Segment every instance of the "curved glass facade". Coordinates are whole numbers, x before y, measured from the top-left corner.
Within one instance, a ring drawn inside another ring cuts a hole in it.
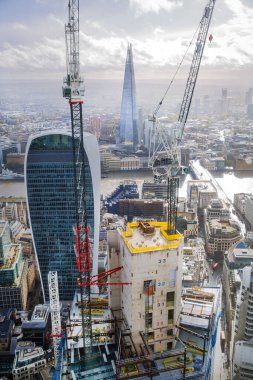
[[[48,271],[58,271],[59,295],[61,300],[72,300],[77,283],[77,276],[76,260],[74,248],[75,238],[73,227],[75,222],[72,152],[72,139],[69,134],[54,134],[42,135],[32,139],[27,151],[26,162],[26,183],[27,189],[28,207],[34,243],[38,261],[44,294],[45,300],[49,300],[48,286]],[[89,162],[86,154],[86,161],[85,170],[86,174],[87,206],[88,225],[90,226],[91,234],[91,240],[94,236],[94,201],[92,179]]]

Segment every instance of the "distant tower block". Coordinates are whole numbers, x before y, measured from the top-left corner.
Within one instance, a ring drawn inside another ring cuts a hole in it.
[[[26,179],[28,212],[35,251],[37,257],[44,296],[45,301],[49,300],[48,280],[47,276],[49,271],[57,271],[58,275],[59,296],[61,301],[72,301],[77,285],[77,276],[76,256],[74,247],[75,241],[75,235],[73,229],[75,222],[73,171],[72,137],[70,131],[56,130],[42,132],[30,137],[27,145],[26,160]],[[85,155],[85,170],[87,181],[86,194],[88,213],[87,211],[88,224],[90,228],[90,235],[92,240],[93,258],[93,273],[97,275],[98,259],[99,225],[100,211],[100,165],[98,144],[95,136],[85,132],[83,135]]]
[[[139,141],[138,120],[138,116],[136,102],[136,91],[134,69],[132,49],[132,45],[128,44],[127,55],[125,67],[125,72],[123,88],[122,98],[120,119],[119,130],[119,140],[123,143],[128,141],[133,143],[134,148],[138,145]]]
[[[163,351],[175,347],[175,325],[180,313],[180,304],[182,281],[182,253],[183,243],[181,234],[167,235],[167,222],[142,222],[128,223],[126,230],[108,231],[109,256],[109,267],[123,266],[122,270],[111,277],[111,281],[118,281],[131,282],[131,287],[111,286],[108,293],[110,307],[117,310],[121,308],[131,331],[133,340],[136,346],[143,343],[143,337],[151,349],[156,352]]]

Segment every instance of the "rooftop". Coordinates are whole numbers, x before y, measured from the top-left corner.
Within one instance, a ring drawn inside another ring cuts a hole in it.
[[[31,321],[45,321],[49,312],[49,307],[46,305],[42,305],[40,304],[35,306],[31,319]]]
[[[16,356],[14,364],[14,368],[19,368],[36,362],[39,360],[44,359],[44,352],[42,348],[43,347],[32,347],[31,342],[27,342],[27,347],[24,346],[15,351]]]
[[[242,260],[253,261],[253,247],[250,245],[243,239],[236,243],[234,246],[230,247],[228,251],[227,252],[227,258],[229,262],[241,261]]]
[[[46,327],[49,315],[49,306],[47,305],[42,305],[40,304],[35,306],[32,316],[30,321],[23,321],[22,325],[22,329],[31,329],[29,328],[38,329],[43,329]]]
[[[5,263],[1,266],[0,267],[1,270],[4,270],[13,268],[16,263],[17,260],[21,251],[20,249],[20,245],[18,244],[12,244],[10,247]]]
[[[156,222],[152,221],[146,222],[142,221],[140,222],[136,222],[128,223],[125,231],[122,231],[121,234],[125,243],[132,254],[137,253],[141,253],[153,251],[157,251],[169,249],[174,249],[178,248],[181,242],[182,234],[168,235],[167,230],[168,224],[165,222]]]
[[[240,236],[239,225],[237,229],[236,226],[232,220],[226,221],[222,221],[218,219],[212,219],[208,221],[208,225],[209,224],[211,231],[210,229],[210,234],[213,235],[221,235],[225,237],[227,236],[236,235]]]
[[[209,329],[210,319],[216,314],[219,305],[220,291],[219,287],[215,288],[203,287],[193,287],[191,288],[184,288],[182,295],[182,307],[180,319],[181,324],[190,326],[192,328],[197,327],[195,328]]]

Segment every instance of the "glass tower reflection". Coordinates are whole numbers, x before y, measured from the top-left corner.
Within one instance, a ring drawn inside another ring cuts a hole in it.
[[[45,300],[49,299],[47,274],[48,276],[48,271],[58,271],[59,293],[61,300],[72,300],[77,284],[77,273],[76,258],[74,250],[75,238],[73,228],[75,221],[72,152],[72,139],[70,135],[57,133],[39,136],[32,139],[27,151],[26,164],[26,177],[27,195],[29,215],[32,231],[34,244],[38,262]],[[88,158],[86,154],[86,163],[85,167],[86,177],[86,194],[88,223],[91,232],[90,235],[92,240],[94,237],[94,199],[92,177]]]

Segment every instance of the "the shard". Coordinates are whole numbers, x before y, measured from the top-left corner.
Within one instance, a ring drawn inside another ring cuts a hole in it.
[[[133,142],[133,149],[137,146],[139,141],[138,130],[138,121],[136,101],[136,91],[134,70],[132,49],[132,45],[128,44],[127,55],[125,67],[125,71],[123,89],[122,97],[120,118],[119,131],[119,139],[121,143],[129,142]]]

